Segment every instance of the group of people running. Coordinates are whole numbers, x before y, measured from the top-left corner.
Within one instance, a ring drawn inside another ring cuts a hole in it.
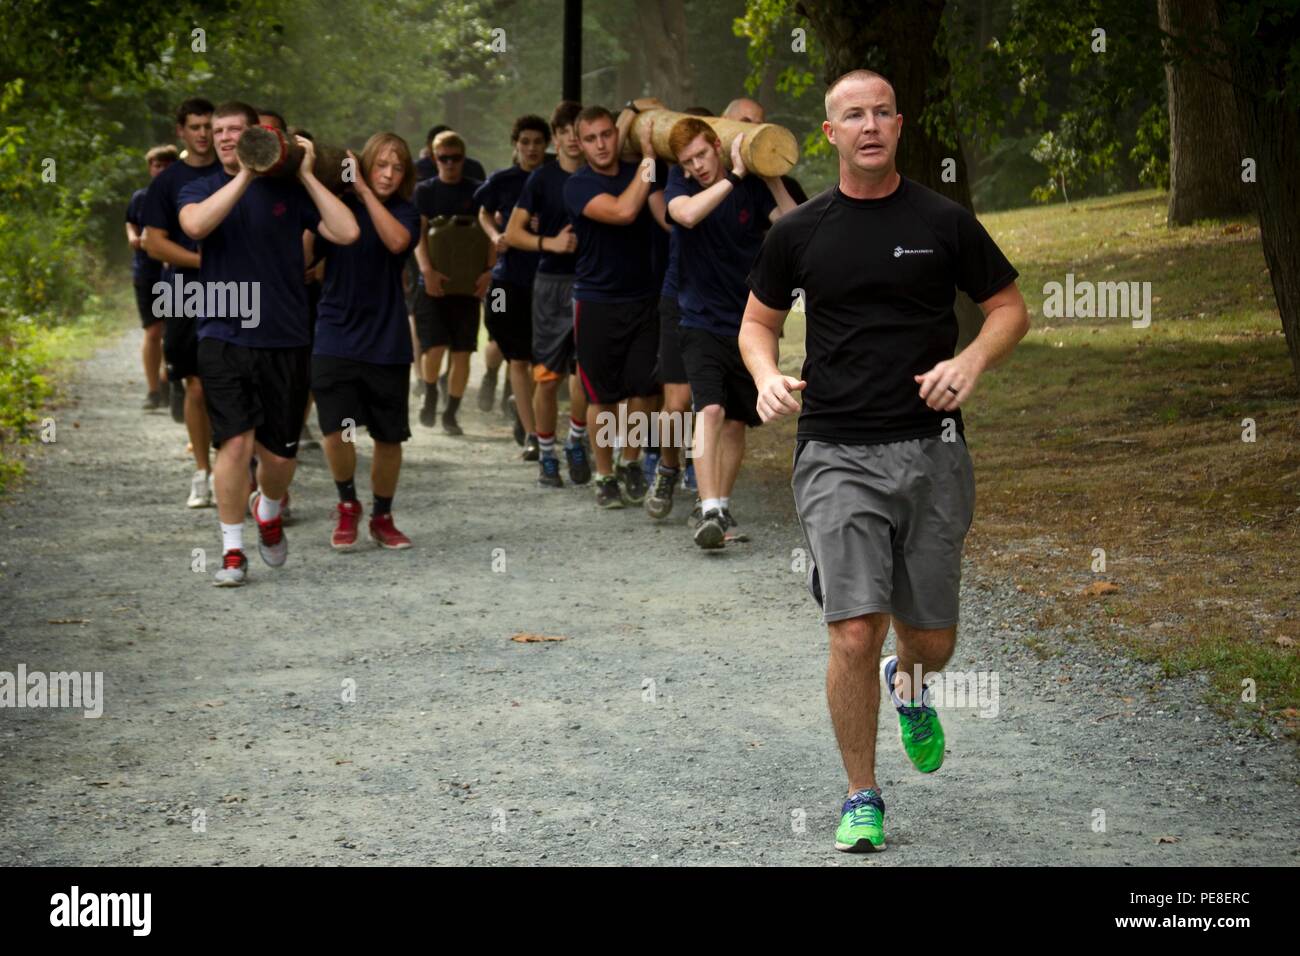
[[[254,125],[284,127],[283,118],[238,102],[185,101],[175,116],[184,154],[163,146],[148,152],[151,186],[132,197],[127,230],[134,247],[150,409],[164,403],[158,371],[160,347],[175,414],[186,422],[195,462],[189,505],[217,504],[224,550],[216,585],[245,583],[244,518],[251,509],[264,562],[283,565],[289,487],[311,397],[339,498],[331,544],[353,547],[363,514],[355,486],[355,426],[365,424],[373,440],[370,534],[384,549],[410,547],[391,516],[416,364],[420,424],[454,434],[483,315],[492,342],[489,369],[506,365],[526,460],[537,460],[542,488],[562,487],[556,421],[562,383],[569,383],[569,426],[562,446],[571,484],[593,483],[601,509],[641,503],[655,519],[669,514],[685,461],[683,442],[662,441],[648,479],[641,442],[596,425],[694,411],[692,454],[699,499],[691,519],[696,544],[715,549],[736,533],[729,503],[750,426],[798,413],[791,489],[809,555],[807,584],[829,633],[826,698],[849,784],[834,845],[852,853],[884,849],[884,796],[876,776],[876,712],[884,689],[897,712],[902,747],[918,772],[934,773],[945,760],[945,737],[923,676],[941,671],[955,650],[963,542],[974,516],[975,482],[960,410],[985,371],[1005,360],[1029,328],[1016,271],[970,210],[900,174],[894,162],[904,123],[892,84],[872,71],[854,69],[826,89],[823,133],[839,159],[838,183],[808,200],[791,179],[759,178],[745,168],[742,137],[725,149],[711,125],[696,115],[677,120],[667,136],[673,164],[655,156],[651,116],[643,117],[630,150],[609,110],[562,101],[550,117],[520,116],[511,132],[515,163],[484,178],[454,130],[434,128],[417,163],[401,136],[371,135],[338,196],[316,178],[313,140],[300,132],[293,139],[303,156],[293,176],[254,175],[238,158],[239,138]],[[786,316],[799,303],[806,310],[805,359],[799,379],[779,370],[779,342]],[[985,318],[979,334],[957,355],[957,292],[977,302]],[[199,290],[180,307],[159,308],[163,289],[193,278]],[[760,104],[740,98],[722,115],[762,123]],[[483,231],[477,244],[442,231],[467,226]],[[483,391],[490,408],[497,384],[491,370]],[[892,624],[898,652],[881,657]],[[419,280],[406,282],[412,252]],[[234,296],[247,283],[259,293]]]
[[[244,508],[256,519],[260,555],[273,567],[285,561],[288,494],[298,448],[312,439],[306,421],[314,400],[324,452],[340,495],[330,545],[343,551],[357,545],[363,510],[355,488],[356,427],[365,425],[373,441],[371,536],[384,549],[410,547],[391,514],[404,443],[410,436],[409,394],[415,393],[420,424],[460,436],[459,411],[483,320],[489,339],[479,407],[492,409],[501,366],[522,460],[537,462],[539,487],[562,488],[561,451],[570,484],[594,484],[597,507],[641,506],[657,520],[669,515],[679,482],[698,492],[690,527],[697,546],[713,549],[739,537],[730,502],[745,447],[745,428],[759,424],[756,388],[740,357],[737,340],[748,290],[745,279],[770,224],[806,198],[792,178],[760,178],[745,169],[739,136],[732,142],[729,170],[720,139],[696,107],[670,131],[675,165],[655,157],[648,124],[639,136],[640,163],[626,160],[614,115],[602,107],[561,101],[548,121],[534,114],[519,116],[511,127],[512,164],[485,177],[456,130],[433,126],[419,157],[393,132],[370,136],[337,195],[316,178],[313,138],[270,109],[191,98],[176,110],[176,135],[185,149],[158,145],[145,155],[152,181],[132,196],[125,221],[143,337],[146,410],[168,406],[186,426],[195,467],[187,503],[193,509],[217,504],[224,545],[218,586],[242,585],[249,569],[243,546]],[[238,158],[239,138],[253,125],[280,129],[305,152],[294,176],[255,175]],[[470,227],[487,238],[467,280],[433,258],[430,231]],[[260,314],[254,323],[202,293],[192,303],[178,294],[193,281],[202,291],[232,283],[257,284]],[[763,107],[746,97],[730,103],[723,117],[761,124]],[[563,442],[557,440],[560,401],[567,390],[569,419]]]

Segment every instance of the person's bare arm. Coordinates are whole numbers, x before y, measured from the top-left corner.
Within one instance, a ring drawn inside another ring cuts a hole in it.
[[[541,237],[529,231],[528,227],[531,217],[530,211],[517,207],[513,210],[506,227],[505,237],[508,245],[512,248],[533,252],[543,251],[556,254],[566,254],[576,251],[577,240],[571,225],[566,223],[562,230],[553,237]]]
[[[150,257],[182,270],[193,270],[200,268],[200,256],[198,252],[189,250],[170,239],[166,230],[156,227],[146,227],[142,240],[144,249]]]
[[[655,154],[653,150],[651,135],[653,122],[643,123],[640,133],[640,143],[642,158],[638,171],[624,191],[616,197],[608,193],[603,193],[591,199],[582,210],[583,215],[598,222],[613,225],[627,225],[636,220],[651,191]]]
[[[1005,360],[1030,328],[1026,305],[1016,283],[1012,283],[979,304],[985,316],[983,327],[978,336],[954,358],[937,363],[930,371],[913,377],[920,386],[920,396],[933,410],[944,411],[957,409],[970,397],[981,374]]]
[[[178,218],[183,231],[193,240],[200,241],[212,233],[225,219],[251,184],[254,174],[242,167],[233,179],[204,200],[181,207]]]
[[[678,196],[667,205],[674,221],[686,228],[693,228],[715,210],[733,190],[733,186],[729,179],[721,179],[692,196]],[[733,139],[731,151],[732,172],[742,180],[748,172],[741,154],[741,145],[744,138],[744,133]]]
[[[764,181],[776,202],[776,208],[770,211],[769,218],[771,222],[775,222],[782,216],[796,208],[797,204],[788,192],[783,180],[779,177],[764,177]]]
[[[667,208],[662,190],[651,191],[647,199],[647,204],[656,222],[663,231],[671,232],[671,224],[667,218]]]
[[[768,307],[756,298],[751,291],[743,316],[738,342],[740,352],[758,390],[757,410],[763,422],[798,412],[801,408],[793,393],[805,389],[806,382],[781,373],[777,364],[779,357],[779,337],[789,310],[779,310]]]
[[[711,214],[732,191],[732,184],[727,179],[722,179],[692,196],[677,196],[666,206],[674,222],[685,228],[692,229]]]
[[[488,212],[486,207],[480,206],[478,213],[478,219],[480,226],[489,239],[498,254],[504,252],[509,248],[505,232],[497,229],[495,215]]]
[[[142,231],[130,222],[126,222],[125,227],[128,244],[132,250],[138,250],[142,248]]]
[[[613,225],[628,225],[635,221],[650,194],[652,181],[644,175],[647,163],[653,164],[653,158],[643,158],[641,168],[633,177],[627,188],[617,197],[609,193],[603,193],[592,198],[582,210],[583,215],[598,222]]]
[[[295,139],[304,151],[297,175],[320,214],[319,234],[336,245],[348,245],[356,241],[360,235],[359,227],[352,213],[341,200],[327,189],[314,175],[313,169],[315,156],[314,142],[298,135]]]

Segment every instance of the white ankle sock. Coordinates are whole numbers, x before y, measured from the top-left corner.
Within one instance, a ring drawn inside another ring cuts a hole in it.
[[[242,550],[242,534],[243,526],[242,522],[235,524],[227,524],[223,522],[220,525],[222,537],[223,553],[233,550]]]
[[[265,522],[272,520],[280,514],[281,508],[281,502],[278,500],[272,500],[264,494],[259,494],[258,499],[257,516],[260,521]]]
[[[731,498],[729,497],[723,497],[719,499],[720,503],[720,507],[724,509],[729,509],[730,505]]]
[[[702,499],[701,503],[702,513],[706,514],[711,511],[721,509],[721,505],[722,499],[718,498],[710,498],[706,499]]]

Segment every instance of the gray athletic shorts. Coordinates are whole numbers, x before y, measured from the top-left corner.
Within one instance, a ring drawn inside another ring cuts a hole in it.
[[[836,444],[813,440],[798,443],[792,477],[796,509],[809,551],[808,588],[823,610],[824,624],[878,612],[890,613],[917,629],[946,628],[957,624],[962,547],[974,515],[975,489],[973,466],[963,437],[950,442],[934,437],[868,445]]]
[[[539,370],[547,378],[565,377],[576,369],[576,347],[574,339],[573,276],[553,275],[539,272],[535,274],[532,299],[532,322],[534,377],[540,381]]]

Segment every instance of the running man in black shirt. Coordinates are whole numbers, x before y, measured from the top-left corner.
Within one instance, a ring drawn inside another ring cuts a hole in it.
[[[954,650],[962,545],[974,514],[975,478],[963,435],[960,407],[970,397],[981,374],[1007,357],[1029,328],[1025,304],[1015,283],[1017,273],[970,211],[898,174],[894,158],[903,123],[892,86],[877,74],[860,69],[837,79],[827,91],[824,133],[839,155],[839,183],[774,223],[750,275],[751,292],[740,334],[740,350],[759,390],[757,409],[764,421],[801,411],[793,393],[804,392],[792,482],[796,506],[808,546],[809,586],[831,634],[826,694],[849,785],[835,847],[848,851],[883,850],[884,801],[874,772],[880,654],[892,617],[898,652],[883,662],[884,679],[899,717],[903,748],[919,772],[934,772],[944,760],[944,734],[921,677],[944,667]],[[794,299],[806,301],[806,357],[800,380],[778,369],[778,335]],[[954,358],[958,326],[952,305],[959,288],[980,304],[986,319],[980,335]]]

